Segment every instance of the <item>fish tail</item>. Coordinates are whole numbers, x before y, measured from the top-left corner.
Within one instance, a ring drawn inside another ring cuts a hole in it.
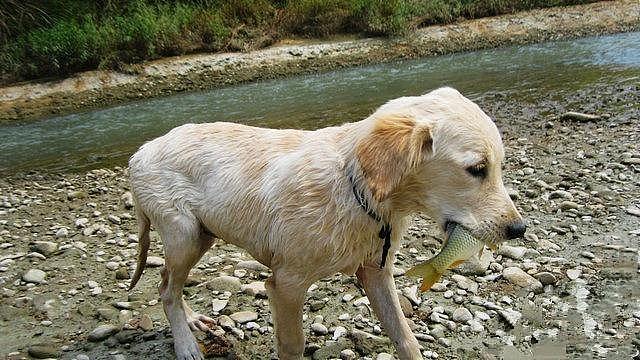
[[[411,276],[422,276],[423,280],[420,290],[423,292],[427,291],[442,277],[442,273],[438,272],[434,266],[430,262],[426,262],[408,270],[406,275]]]

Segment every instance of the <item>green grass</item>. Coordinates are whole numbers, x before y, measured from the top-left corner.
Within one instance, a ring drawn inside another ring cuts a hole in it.
[[[126,69],[129,64],[162,57],[197,52],[212,52],[228,50],[248,50],[266,46],[279,38],[290,36],[323,37],[345,33],[381,36],[399,36],[425,25],[453,22],[459,19],[482,17],[534,8],[591,2],[592,0],[369,0],[167,0],[61,0],[44,2],[40,0],[0,0],[0,83],[55,76],[64,76],[77,71],[100,68]]]

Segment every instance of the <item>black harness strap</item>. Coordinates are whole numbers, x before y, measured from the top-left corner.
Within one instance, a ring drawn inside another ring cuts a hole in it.
[[[381,228],[379,232],[378,237],[384,241],[383,246],[382,257],[380,265],[381,269],[385,267],[386,261],[388,254],[389,249],[391,245],[391,233],[392,229],[390,223],[383,222]],[[349,177],[352,187],[353,193],[361,208],[373,219],[377,222],[382,222],[381,216],[376,213],[366,204],[366,200],[363,194],[357,190],[354,182],[352,177]]]

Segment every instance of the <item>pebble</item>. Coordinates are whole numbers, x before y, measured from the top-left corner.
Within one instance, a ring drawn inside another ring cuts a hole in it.
[[[215,299],[213,300],[212,301],[212,308],[213,312],[219,312],[223,310],[227,305],[229,300]]]
[[[159,267],[164,266],[165,262],[163,258],[156,256],[150,256],[147,258],[146,265],[148,267]]]
[[[417,285],[413,285],[413,286],[403,288],[402,293],[411,303],[417,306],[419,306],[422,302],[422,301],[418,295],[418,290]]]
[[[226,291],[233,293],[237,292],[241,290],[242,286],[240,279],[230,276],[224,275],[212,279],[206,284],[207,289],[221,291],[221,292]]]
[[[357,357],[356,353],[353,350],[349,349],[345,349],[340,352],[340,359],[343,360],[355,360]]]
[[[311,325],[311,330],[317,335],[324,335],[328,334],[328,330],[326,326],[321,323],[314,323],[312,324]]]
[[[226,315],[223,315],[218,318],[218,325],[226,329],[230,329],[235,327],[235,323],[233,319]]]
[[[28,348],[28,353],[31,357],[39,359],[58,358],[60,355],[60,350],[56,346],[47,344],[39,344],[37,345],[33,345]]]
[[[562,201],[559,206],[561,210],[565,211],[574,209],[578,209],[580,206],[579,204],[573,201],[565,200],[567,201]]]
[[[267,294],[264,282],[257,281],[255,282],[251,282],[250,284],[244,285],[241,286],[241,291],[246,294],[251,296],[267,298]]]
[[[527,248],[523,247],[518,247],[506,245],[503,245],[498,249],[497,254],[500,255],[516,260],[520,260],[524,258],[526,251],[527,253]]]
[[[553,199],[560,198],[564,199],[573,200],[573,195],[570,193],[566,191],[562,190],[554,190],[556,191],[552,191],[549,195],[549,199]]]
[[[452,319],[457,322],[464,323],[466,323],[473,319],[473,316],[469,310],[464,307],[459,307],[454,310],[454,311],[452,315]]]
[[[141,317],[139,325],[140,328],[145,331],[149,331],[153,330],[154,326],[153,327],[153,322],[149,315],[147,314],[143,314]]]
[[[57,238],[64,238],[68,237],[69,233],[69,231],[67,228],[63,227],[61,228],[60,228],[56,231],[55,236]]]
[[[516,285],[534,292],[538,293],[542,291],[543,287],[541,282],[525,272],[521,269],[517,267],[508,267],[503,270],[502,274],[505,279],[510,282]]]
[[[435,282],[430,290],[430,291],[437,292],[442,292],[446,291],[446,285],[442,284],[444,283],[437,282],[436,283]]]
[[[269,271],[268,267],[255,260],[250,260],[246,261],[242,261],[238,262],[235,266],[236,269],[243,269],[255,271],[260,272],[264,272]]]
[[[515,310],[511,309],[506,309],[502,310],[497,311],[505,321],[506,320],[509,325],[514,328],[516,328],[515,327],[522,316],[523,315],[519,312]]]
[[[387,353],[381,352],[383,353],[380,353],[376,356],[376,360],[392,360],[394,359],[393,355]]]
[[[552,285],[556,284],[557,280],[556,276],[553,273],[544,271],[543,272],[539,272],[534,275],[534,276],[537,280],[541,282],[542,285]]]
[[[118,327],[108,324],[104,324],[106,325],[101,325],[94,329],[88,336],[88,340],[94,342],[101,341],[118,332]]]
[[[258,319],[258,315],[256,312],[250,311],[241,311],[231,314],[229,317],[234,321],[238,323],[243,324],[250,321],[254,321]]]
[[[475,294],[478,290],[479,285],[474,281],[464,276],[457,274],[455,274],[450,277],[457,283],[458,288],[469,291]]]
[[[49,256],[56,252],[57,248],[58,250],[58,246],[56,243],[47,241],[36,241],[32,244],[31,249],[45,256]]]
[[[576,280],[577,279],[581,276],[582,272],[580,269],[576,268],[572,269],[568,269],[566,272],[568,278],[572,280]]]
[[[29,283],[33,283],[40,284],[45,283],[45,279],[47,274],[43,271],[39,269],[30,269],[23,275],[22,280]]]
[[[332,340],[334,340],[334,341],[343,336],[347,334],[347,332],[348,332],[346,328],[342,326],[336,326],[333,333]]]

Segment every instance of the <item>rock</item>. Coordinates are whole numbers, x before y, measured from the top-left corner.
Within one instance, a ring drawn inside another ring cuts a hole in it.
[[[84,228],[88,226],[89,220],[86,218],[79,218],[75,220],[75,224],[74,222],[76,228]]]
[[[554,190],[556,191],[552,191],[549,195],[549,199],[563,198],[564,199],[573,200],[573,195],[570,193],[566,191],[562,190]]]
[[[114,271],[118,269],[119,268],[119,264],[118,263],[113,261],[110,261],[105,264],[105,265],[108,270]]]
[[[533,276],[544,285],[554,285],[557,281],[557,279],[553,273],[544,271],[545,272],[538,272],[538,273]]]
[[[206,287],[211,290],[217,290],[222,292],[227,291],[234,293],[240,291],[242,286],[240,279],[230,276],[223,275],[219,277],[214,278],[207,283]]]
[[[241,290],[242,292],[251,296],[266,298],[267,296],[265,285],[265,283],[260,281],[255,281],[257,282],[251,282],[250,284],[244,285],[241,286]]]
[[[506,245],[503,245],[498,249],[497,254],[500,255],[505,256],[512,259],[519,260],[523,259],[525,254],[527,250],[527,248],[523,247],[518,247]]]
[[[242,261],[238,262],[235,266],[236,269],[245,269],[260,272],[264,272],[269,271],[268,267],[255,260],[250,260],[248,261]]]
[[[215,299],[213,300],[212,301],[212,308],[213,312],[219,312],[224,309],[227,305],[228,304],[228,300]]]
[[[457,283],[458,288],[469,291],[470,292],[475,294],[478,290],[478,286],[479,286],[476,282],[464,276],[458,274],[454,274],[451,278]]]
[[[94,329],[88,336],[88,340],[94,342],[101,341],[118,332],[118,327],[108,324],[104,324],[106,325],[101,325]]]
[[[386,339],[357,329],[353,329],[350,334],[350,337],[354,345],[356,351],[363,354],[370,354],[383,352],[391,350],[390,342]]]
[[[56,243],[47,241],[36,241],[31,245],[31,250],[35,251],[41,254],[46,256],[50,256],[51,254],[55,253],[58,248],[58,246]]]
[[[47,344],[40,344],[34,345],[28,347],[28,353],[31,357],[39,359],[56,358],[60,357],[61,354],[59,349],[56,346]]]
[[[342,351],[350,347],[352,345],[345,339],[341,339],[335,342],[328,342],[314,351],[312,355],[312,359],[317,360],[324,360],[335,359],[339,357]],[[309,349],[310,351],[313,349]]]
[[[328,334],[328,330],[326,326],[320,323],[314,323],[312,324],[311,325],[311,329],[315,335],[324,335]]]
[[[382,352],[383,353],[379,353],[376,357],[376,360],[394,360],[394,356],[388,353]]]
[[[130,278],[129,273],[127,268],[121,267],[116,271],[115,276],[117,280],[125,280]]]
[[[580,269],[576,268],[574,269],[568,269],[566,272],[568,278],[572,280],[576,280],[577,279],[581,276],[582,272]]]
[[[530,275],[525,272],[521,269],[517,267],[508,267],[503,270],[502,274],[505,279],[510,282],[516,285],[534,292],[538,293],[542,291],[543,287],[542,283]]]
[[[503,319],[514,329],[516,325],[519,320],[522,316],[523,315],[519,312],[512,309],[506,309],[502,310],[497,311]]]
[[[490,264],[495,260],[491,251],[483,251],[483,252],[479,259],[478,257],[474,256],[469,259],[453,270],[457,273],[464,275],[476,275],[481,276],[485,274]]]
[[[337,340],[343,336],[347,334],[347,330],[345,327],[341,326],[336,326],[333,333],[332,340],[336,341]]]
[[[238,323],[243,324],[250,321],[254,321],[258,319],[258,315],[256,312],[250,311],[241,311],[231,314],[230,317],[231,319]]]
[[[559,206],[561,210],[565,211],[574,209],[578,209],[580,206],[576,202],[567,200],[566,201],[562,201]]]
[[[148,267],[159,267],[164,266],[165,262],[163,258],[156,256],[150,256],[147,258],[146,265]]]
[[[108,215],[107,219],[112,223],[115,224],[121,224],[122,221],[121,220],[118,216],[112,215]]]
[[[452,319],[457,322],[464,323],[466,323],[473,319],[473,316],[469,310],[464,307],[459,307],[453,312],[452,317]]]
[[[349,349],[345,349],[340,352],[340,359],[343,360],[355,360],[357,357],[356,353],[353,350]]]
[[[414,312],[411,302],[407,297],[403,295],[399,295],[398,298],[400,303],[401,309],[403,313],[406,318],[410,318],[413,316]]]
[[[357,307],[360,306],[366,305],[370,305],[369,299],[365,296],[357,299],[353,302],[353,305]]]
[[[69,233],[69,231],[67,228],[61,227],[63,228],[60,228],[56,231],[55,236],[57,238],[64,238],[68,237]]]
[[[30,269],[23,275],[22,280],[26,282],[40,284],[45,283],[45,279],[47,274],[43,271],[38,269]]]
[[[604,117],[597,115],[589,114],[570,111],[563,114],[560,117],[561,120],[566,120],[578,122],[587,122],[596,121],[601,119]]]
[[[419,306],[420,305],[422,301],[418,295],[417,286],[418,285],[414,285],[412,286],[403,288],[402,293],[411,303],[417,306]]]
[[[141,317],[139,325],[140,328],[145,331],[149,331],[153,330],[154,326],[153,327],[153,322],[149,315],[147,314],[143,314]]]
[[[446,291],[446,285],[442,284],[444,283],[437,282],[435,283],[434,283],[430,290],[430,291],[437,292],[442,292]]]
[[[218,318],[218,325],[227,330],[235,327],[235,323],[230,317],[226,315],[223,315]]]

